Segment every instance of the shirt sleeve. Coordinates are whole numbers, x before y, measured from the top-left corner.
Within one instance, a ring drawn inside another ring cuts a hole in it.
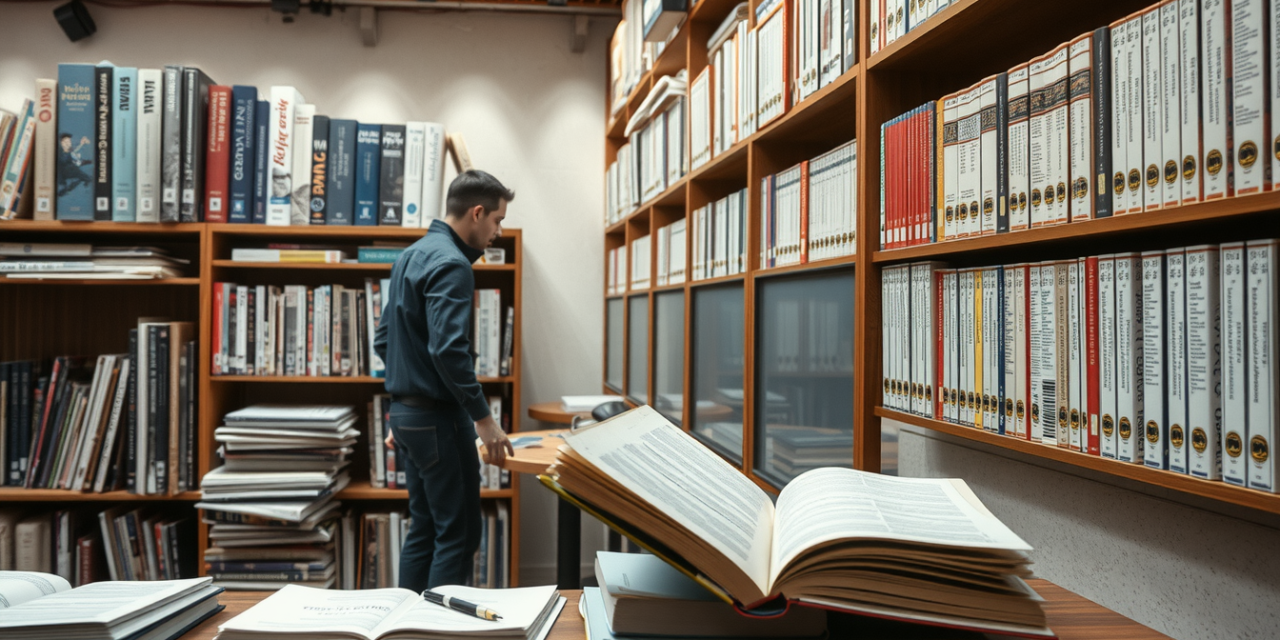
[[[474,275],[470,266],[451,260],[437,269],[427,283],[425,294],[429,340],[428,350],[437,371],[453,396],[474,422],[492,415],[474,371],[467,328],[474,296]]]

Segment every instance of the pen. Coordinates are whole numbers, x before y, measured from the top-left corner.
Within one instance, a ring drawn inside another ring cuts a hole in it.
[[[501,619],[500,615],[491,609],[429,590],[423,590],[421,595],[426,600],[453,610],[486,620],[492,621]]]

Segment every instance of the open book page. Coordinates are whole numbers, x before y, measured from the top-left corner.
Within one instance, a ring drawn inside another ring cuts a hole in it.
[[[396,617],[422,601],[420,595],[405,589],[377,589],[354,591],[341,591],[289,585],[219,627],[223,637],[231,638],[247,636],[256,637],[264,633],[286,633],[305,636],[313,639],[343,637],[355,637],[373,640],[378,637],[387,619]]]
[[[492,609],[502,616],[502,620],[490,621],[468,615],[422,599],[410,607],[399,610],[377,629],[378,637],[409,635],[413,637],[463,635],[493,635],[524,636],[529,629],[541,626],[542,621],[559,599],[555,585],[547,586],[505,589],[482,589],[451,585],[434,588],[435,592]]]
[[[974,508],[972,492],[957,490],[956,481],[944,479],[898,478],[849,469],[824,468],[807,472],[793,480],[781,493],[778,500],[771,560],[770,587],[789,565],[805,552],[832,541],[857,538],[902,541],[930,545],[1022,552],[1030,551],[1031,547],[985,509]]]
[[[6,609],[44,596],[72,589],[71,585],[62,577],[52,574],[36,572],[18,571],[0,571],[0,609]]]
[[[770,544],[773,534],[774,507],[768,496],[749,479],[648,406],[642,406],[588,429],[566,436],[566,442],[577,454],[674,521],[702,539],[745,572],[763,593],[768,593]]]
[[[185,580],[124,582],[97,582],[72,590],[48,595],[8,609],[0,617],[0,630],[5,628],[57,624],[112,624],[186,595],[202,586],[211,583],[211,578],[194,578]]]

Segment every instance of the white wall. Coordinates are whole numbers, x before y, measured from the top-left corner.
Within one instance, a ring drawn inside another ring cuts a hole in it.
[[[1231,640],[1276,638],[1280,631],[1280,518],[1180,496],[1164,490],[1124,485],[1124,481],[1057,465],[1030,464],[1030,458],[899,424],[899,466],[903,477],[962,477],[990,510],[1033,546],[1034,573],[1170,636],[1184,640]]]
[[[15,112],[32,93],[36,77],[56,77],[56,63],[109,61],[128,66],[196,65],[220,83],[255,85],[262,89],[277,84],[294,85],[323,114],[372,122],[436,121],[465,135],[475,165],[492,173],[517,192],[506,226],[524,229],[523,398],[525,405],[571,393],[598,393],[601,374],[603,152],[607,41],[616,20],[593,19],[585,53],[570,52],[571,17],[518,14],[381,12],[379,45],[362,47],[355,10],[324,17],[303,13],[290,25],[264,8],[207,8],[158,5],[123,10],[88,5],[99,31],[86,41],[70,44],[52,17],[52,3],[0,5],[0,107]],[[536,483],[524,483],[521,533],[523,581],[549,581],[554,578],[555,500]],[[600,526],[584,522],[584,546],[589,551],[600,544]],[[532,426],[521,406],[525,428]]]

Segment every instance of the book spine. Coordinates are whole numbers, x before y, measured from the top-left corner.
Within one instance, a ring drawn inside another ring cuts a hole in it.
[[[1280,314],[1280,263],[1280,240],[1259,240],[1246,243],[1248,273],[1246,302],[1248,342],[1247,447],[1247,487],[1272,493],[1278,492],[1275,464],[1270,449],[1280,431],[1280,335],[1275,324]]]
[[[332,119],[329,123],[329,139],[327,149],[326,197],[326,225],[351,225],[354,219],[355,197],[356,135],[357,124],[354,120]]]
[[[1094,34],[1090,33],[1078,38],[1070,44],[1068,69],[1069,79],[1069,151],[1070,155],[1069,194],[1070,222],[1078,222],[1096,218],[1096,199],[1091,187],[1091,178],[1097,165],[1095,154],[1096,148],[1093,136],[1096,119],[1092,112],[1095,102],[1093,95],[1096,83],[1094,57],[1097,53],[1093,50]]]
[[[1143,99],[1141,107],[1143,125],[1142,148],[1143,183],[1142,190],[1144,206],[1142,210],[1153,210],[1161,208],[1165,200],[1163,190],[1162,170],[1163,154],[1162,141],[1163,101],[1160,14],[1159,5],[1144,11],[1142,18],[1143,31],[1142,44],[1142,71]]]
[[[1100,456],[1114,460],[1117,455],[1116,438],[1117,394],[1116,291],[1115,271],[1116,261],[1114,256],[1105,255],[1098,258],[1098,340],[1100,358],[1098,371],[1100,428]]]
[[[1233,171],[1235,163],[1231,157],[1233,148],[1231,135],[1232,101],[1231,9],[1230,0],[1202,0],[1200,29],[1201,45],[1201,81],[1203,172],[1203,200],[1213,200],[1234,195]]]
[[[979,166],[980,182],[979,201],[982,208],[976,235],[992,235],[996,233],[996,211],[998,196],[998,181],[1001,165],[997,160],[1000,150],[997,132],[999,104],[998,99],[998,77],[983,82],[979,91],[980,162]]]
[[[1271,190],[1271,160],[1263,158],[1270,136],[1271,103],[1267,87],[1272,81],[1268,74],[1268,2],[1264,0],[1232,0],[1230,7],[1230,25],[1232,114],[1231,118],[1233,149],[1231,160],[1234,172],[1235,195],[1244,195]]]
[[[271,182],[271,168],[270,151],[272,147],[270,137],[270,129],[272,118],[271,100],[257,100],[254,105],[254,147],[252,206],[251,218],[252,224],[266,224]]]
[[[204,220],[205,155],[203,143],[206,139],[207,122],[209,102],[209,89],[213,82],[199,69],[187,66],[183,71],[182,157],[180,219],[184,222],[199,222]]]
[[[1044,81],[1046,118],[1045,125],[1047,159],[1050,165],[1044,195],[1046,224],[1063,224],[1070,220],[1070,205],[1067,186],[1070,172],[1070,123],[1068,103],[1069,82],[1068,69],[1069,47],[1064,44],[1055,50],[1046,61],[1044,69],[1045,77]]]
[[[1140,256],[1127,252],[1115,256],[1116,306],[1117,402],[1117,459],[1123,462],[1142,464],[1143,456],[1144,364],[1142,298],[1142,266]]]
[[[798,227],[797,239],[798,243],[798,264],[806,264],[809,260],[809,236],[810,206],[810,165],[808,160],[800,162],[800,181],[798,187],[799,194],[798,215],[797,219]]]
[[[422,205],[421,224],[423,228],[429,226],[431,220],[443,218],[445,155],[446,151],[445,144],[446,138],[444,126],[438,123],[426,122],[425,149],[422,177]],[[680,128],[682,141],[684,129]]]
[[[35,168],[33,190],[35,203],[33,217],[37,220],[53,220],[55,208],[56,161],[59,149],[58,134],[58,81],[54,79],[37,79],[36,84],[35,112],[36,116],[36,134],[34,146],[34,164]]]
[[[404,186],[403,175],[405,164],[405,125],[383,125],[381,132],[381,168],[378,195],[378,209],[377,224],[384,226],[401,226],[403,221]]]
[[[1142,460],[1146,466],[1159,469],[1168,469],[1168,411],[1166,394],[1168,369],[1166,365],[1167,347],[1165,319],[1165,256],[1163,252],[1144,252],[1142,256],[1143,378],[1144,389],[1143,400],[1144,430],[1139,433],[1146,439]]]
[[[23,107],[14,121],[9,152],[4,167],[0,167],[0,220],[14,219],[22,203],[22,185],[27,181],[36,130],[36,120],[35,103],[25,99]]]
[[[103,221],[110,221],[112,217],[113,184],[112,179],[113,160],[112,151],[112,137],[114,98],[113,74],[114,68],[105,64],[94,68],[95,98],[94,124],[95,128],[94,145],[95,168],[93,193],[94,199],[94,220]]]
[[[1113,79],[1114,69],[1112,65],[1111,28],[1101,26],[1092,33],[1091,115],[1093,120],[1091,132],[1092,153],[1094,160],[1094,178],[1092,182],[1094,201],[1093,205],[1095,218],[1110,217],[1114,211],[1111,184],[1113,144]]]
[[[1109,25],[1110,37],[1111,65],[1110,69],[1111,87],[1110,119],[1111,139],[1111,180],[1109,187],[1111,195],[1112,215],[1127,213],[1128,205],[1127,180],[1128,127],[1129,78],[1128,53],[1127,39],[1129,26],[1127,20],[1121,20]]]
[[[1082,419],[1085,425],[1082,447],[1085,452],[1095,456],[1100,454],[1100,415],[1101,397],[1100,378],[1099,297],[1099,258],[1094,256],[1085,259],[1084,290],[1085,299],[1084,303],[1086,332],[1086,414]]]
[[[1181,200],[1180,168],[1181,136],[1181,68],[1179,44],[1181,38],[1178,0],[1165,0],[1160,6],[1160,20],[1161,86],[1162,96],[1161,103],[1162,171],[1163,207],[1177,206]]]
[[[114,70],[113,85],[112,164],[112,220],[119,222],[132,222],[136,220],[137,166],[139,77],[137,68],[121,67]]]
[[[1188,474],[1188,456],[1189,432],[1187,419],[1188,409],[1188,373],[1185,294],[1186,288],[1186,255],[1183,249],[1168,250],[1165,255],[1166,281],[1165,316],[1168,384],[1166,406],[1168,427],[1167,432],[1168,468],[1177,473]]]
[[[1056,415],[1055,430],[1055,444],[1060,448],[1069,448],[1071,438],[1069,418],[1073,400],[1071,381],[1072,360],[1071,337],[1073,332],[1070,291],[1072,282],[1071,273],[1075,261],[1059,261],[1053,265],[1054,282],[1052,296],[1054,322],[1051,328],[1052,334],[1051,340],[1055,343],[1055,368],[1048,376],[1056,380],[1056,413],[1046,415],[1052,421]]]
[[[355,224],[359,226],[377,225],[379,218],[379,194],[381,170],[381,127],[377,125],[360,123],[357,130],[355,196]]]
[[[1186,303],[1188,390],[1188,405],[1187,428],[1190,445],[1187,465],[1189,474],[1197,478],[1216,480],[1221,478],[1222,384],[1222,339],[1219,255],[1217,246],[1193,246],[1186,250]]]
[[[310,200],[309,205],[310,223],[314,225],[324,225],[327,221],[327,191],[329,163],[329,147],[330,119],[325,116],[315,116],[313,120],[311,149],[310,186]]]
[[[416,228],[422,227],[422,193],[426,148],[426,122],[407,122],[405,128],[405,138],[403,150],[403,198],[402,209],[403,213],[402,226]],[[647,156],[652,145],[644,150]],[[646,167],[650,164],[646,157]]]
[[[60,64],[58,74],[56,172],[56,218],[60,220],[94,220],[95,130],[95,71],[93,66],[78,64]]]
[[[1180,80],[1179,101],[1181,159],[1180,164],[1180,202],[1185,205],[1200,201],[1202,197],[1202,151],[1201,140],[1202,118],[1202,74],[1199,0],[1178,0],[1179,10],[1179,72]]]
[[[1222,479],[1229,484],[1245,487],[1247,475],[1245,452],[1247,421],[1247,360],[1248,342],[1246,318],[1246,257],[1244,243],[1228,243],[1220,246],[1221,274],[1221,311],[1223,354],[1221,412],[1223,439],[1220,449],[1227,454],[1222,460]]]
[[[1010,232],[1010,215],[1009,160],[1011,152],[1009,145],[1009,73],[1000,73],[996,81],[996,107],[995,116],[996,156],[995,160],[996,202],[996,213],[995,232],[1000,234]],[[931,186],[936,184],[935,179],[926,181]],[[935,200],[930,197],[930,203]],[[927,157],[933,157],[930,153]]]
[[[1270,116],[1269,123],[1272,143],[1270,165],[1271,181],[1270,190],[1280,190],[1280,74],[1280,38],[1280,3],[1270,2],[1268,6],[1268,13],[1265,18],[1268,33],[1267,42],[1267,62],[1268,67],[1267,82],[1270,98],[1268,107]]]
[[[1079,261],[1072,261],[1068,266],[1068,356],[1067,393],[1068,423],[1069,427],[1068,446],[1072,451],[1081,451],[1083,442],[1081,428],[1082,406],[1081,402],[1084,380],[1080,373],[1083,365],[1084,321],[1081,312],[1082,291],[1081,284],[1081,271]]]
[[[228,221],[231,152],[230,145],[232,107],[232,86],[215,85],[209,88],[209,101],[207,131],[205,190],[197,195],[204,197],[204,207],[207,223],[224,223]]]
[[[235,85],[231,90],[232,110],[232,124],[229,165],[230,174],[229,183],[229,194],[228,223],[248,223],[252,221],[253,211],[256,152],[257,114],[257,88],[250,86]]]
[[[162,153],[161,158],[161,189],[160,222],[178,222],[180,218],[183,149],[182,144],[182,115],[184,111],[183,67],[170,65],[163,69],[163,108],[161,122]]]
[[[311,181],[314,119],[316,115],[316,106],[311,104],[300,103],[295,106],[293,129],[291,140],[292,152],[291,187],[289,224],[295,226],[305,226],[310,224]]]
[[[163,89],[163,77],[160,69],[139,69],[137,75],[137,90],[139,99],[137,104],[135,180],[137,184],[136,201],[136,221],[146,223],[156,223],[160,221],[161,200],[160,196],[161,174]]]
[[[271,147],[269,151],[268,200],[266,215],[266,225],[289,226],[291,222],[291,195],[293,191],[293,154],[294,114],[301,97],[294,88],[285,86],[272,86],[271,91],[271,113],[268,136]]]

